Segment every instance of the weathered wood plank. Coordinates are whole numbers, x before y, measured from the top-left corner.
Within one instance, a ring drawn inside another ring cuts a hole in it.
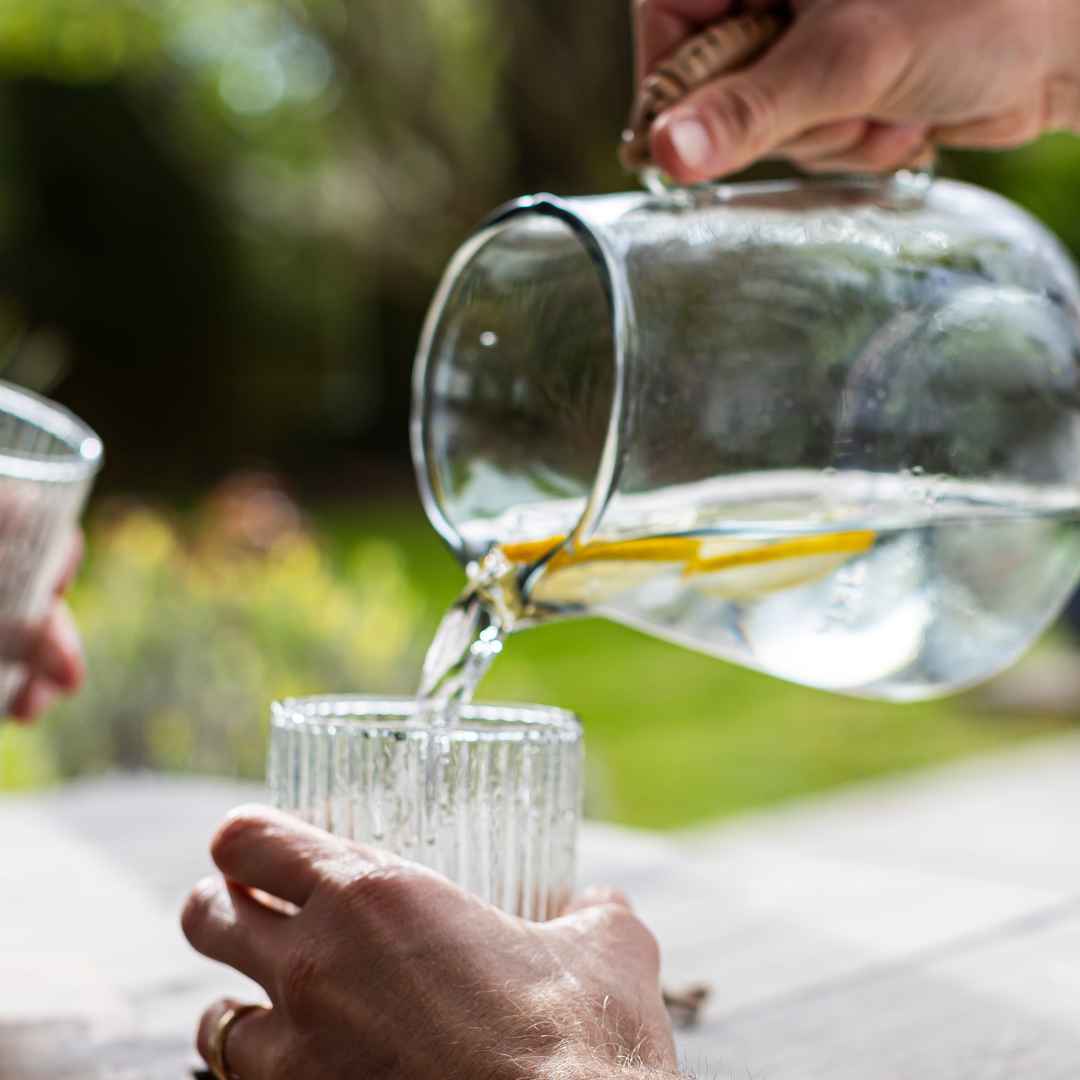
[[[31,1025],[0,1024],[0,1080],[191,1080],[194,1057],[187,1042],[171,1038],[138,1037],[103,1041],[93,1037],[83,1022],[55,1020]]]
[[[764,843],[815,858],[840,860],[1018,886],[1051,893],[1080,894],[1080,861],[1066,855],[1075,848],[1080,822],[1080,733],[1054,737],[1000,754],[968,760],[955,765],[852,787],[832,796],[811,799],[684,835],[687,844],[711,855],[741,841],[752,847]]]
[[[1071,920],[966,952],[885,968],[742,1012],[716,1016],[682,1042],[687,1062],[706,1076],[792,1080],[1074,1080],[1080,1073],[1080,1029],[1075,1020],[1080,985],[1072,963],[1080,953],[1080,922]]]

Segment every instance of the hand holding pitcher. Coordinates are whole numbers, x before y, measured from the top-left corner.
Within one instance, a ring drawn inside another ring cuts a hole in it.
[[[910,164],[931,147],[999,149],[1020,146],[1049,131],[1080,131],[1080,9],[1069,0],[1031,4],[1030,0],[974,0],[952,5],[930,0],[794,0],[790,4],[764,0],[640,0],[635,5],[638,82],[702,27],[722,20],[733,12],[791,11],[791,26],[782,39],[746,69],[712,80],[656,122],[651,139],[656,163],[681,182],[696,182],[735,172],[762,157],[784,157],[809,172],[885,173]]]

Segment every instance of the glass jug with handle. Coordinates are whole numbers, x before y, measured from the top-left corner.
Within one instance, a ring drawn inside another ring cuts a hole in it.
[[[424,504],[431,521],[465,565],[496,561],[516,598],[500,615],[506,630],[549,618],[593,613],[807,686],[898,701],[932,697],[980,682],[1010,664],[1059,613],[1080,577],[1080,288],[1073,265],[1053,235],[1016,205],[972,186],[903,173],[890,177],[708,186],[581,198],[529,197],[496,211],[453,259],[430,310],[415,369],[413,448]]]

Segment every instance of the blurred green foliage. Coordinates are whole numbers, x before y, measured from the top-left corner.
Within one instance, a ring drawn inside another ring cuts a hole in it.
[[[34,786],[46,780],[108,770],[154,768],[262,777],[265,759],[264,724],[270,699],[357,687],[386,692],[410,689],[419,662],[421,601],[395,548],[383,540],[361,539],[333,566],[323,544],[274,489],[258,484],[232,485],[183,521],[144,506],[129,507],[91,529],[89,562],[72,598],[86,642],[89,677],[85,690],[58,709],[40,732],[0,734],[0,787]]]
[[[625,9],[564,1],[510,6],[491,0],[428,0],[403,6],[360,0],[1,0],[0,5],[0,349],[8,342],[8,376],[55,392],[99,429],[107,444],[126,446],[106,481],[118,486],[184,486],[255,460],[310,471],[349,452],[388,459],[393,472],[404,457],[409,368],[422,314],[443,266],[466,232],[496,204],[536,184],[569,190],[621,182],[612,156],[629,79]],[[65,364],[41,363],[36,334],[63,345]],[[198,418],[202,439],[190,439],[192,416]],[[164,382],[176,393],[155,394]]]

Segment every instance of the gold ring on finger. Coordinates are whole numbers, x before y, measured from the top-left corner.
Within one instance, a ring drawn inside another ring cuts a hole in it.
[[[239,1080],[238,1076],[228,1067],[227,1040],[233,1027],[241,1020],[252,1013],[261,1011],[266,1012],[270,1011],[269,1007],[261,1004],[245,1004],[227,1008],[218,1019],[210,1036],[208,1048],[208,1064],[217,1080]]]

